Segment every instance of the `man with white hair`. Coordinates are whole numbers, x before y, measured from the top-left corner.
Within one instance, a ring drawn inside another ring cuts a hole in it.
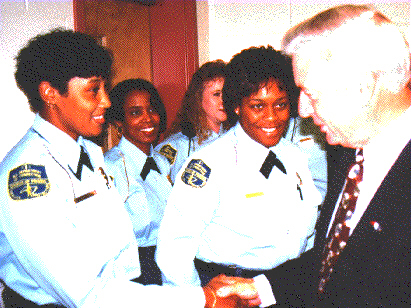
[[[330,175],[328,191],[317,226],[316,242],[312,252],[275,269],[267,276],[278,304],[297,307],[313,306],[317,307],[410,307],[411,300],[411,122],[410,58],[408,44],[400,32],[388,18],[366,6],[360,5],[344,5],[327,10],[305,21],[288,31],[283,40],[283,50],[292,57],[296,83],[301,89],[299,112],[302,117],[311,117],[326,135],[328,143],[345,147],[338,161],[328,161],[334,170]],[[260,297],[264,304],[264,292],[260,289]]]

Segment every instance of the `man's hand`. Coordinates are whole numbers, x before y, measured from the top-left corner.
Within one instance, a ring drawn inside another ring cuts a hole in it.
[[[206,298],[206,303],[205,308],[232,308],[251,307],[258,306],[261,302],[257,291],[254,285],[254,280],[250,279],[235,277],[228,277],[222,274],[218,275],[220,276],[215,277],[203,288]]]

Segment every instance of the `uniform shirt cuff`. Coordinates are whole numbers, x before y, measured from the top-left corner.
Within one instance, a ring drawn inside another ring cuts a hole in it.
[[[268,306],[276,304],[276,300],[273,293],[271,286],[265,275],[259,275],[253,278],[254,282],[254,283],[260,297],[261,303],[260,307],[268,307]]]

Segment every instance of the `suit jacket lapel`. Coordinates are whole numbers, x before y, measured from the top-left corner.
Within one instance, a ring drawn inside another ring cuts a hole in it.
[[[409,225],[411,218],[411,140],[404,149],[384,179],[350,237],[335,266],[330,280],[326,286],[327,290],[328,302],[338,301],[341,307],[346,307],[353,302],[365,302],[374,307],[384,307],[383,303],[390,303],[394,306],[409,306],[410,297],[409,282],[411,278],[411,233]]]
[[[338,259],[330,280],[327,284],[325,296],[317,307],[329,307],[333,305],[341,307],[362,307],[366,306],[379,307],[385,307],[387,302],[394,306],[403,307],[409,307],[410,297],[409,281],[411,281],[411,230],[409,226],[411,219],[411,140],[401,153],[379,187],[349,239],[345,248]],[[348,169],[349,162],[334,172],[334,178],[329,180],[337,183],[331,190],[326,202],[325,207],[319,222],[320,226],[318,236],[324,237],[329,224],[334,206],[342,187],[345,177],[337,176],[340,171]],[[316,251],[321,253],[324,247],[324,239],[319,239],[316,243]],[[341,163],[345,160],[347,154],[342,154]],[[319,285],[314,276],[314,286]],[[317,260],[321,261],[321,257],[317,256]]]
[[[410,230],[409,221],[411,210],[410,206],[411,202],[411,140],[403,150],[377,190],[361,219],[354,230],[347,245],[347,249],[352,244],[362,241],[364,236],[363,232],[367,229],[378,236],[382,235],[386,235],[392,238],[398,236],[400,241],[407,237],[405,230]]]

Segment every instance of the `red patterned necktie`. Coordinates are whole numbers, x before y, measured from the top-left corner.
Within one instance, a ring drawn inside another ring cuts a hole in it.
[[[330,277],[339,255],[346,245],[350,234],[350,228],[345,224],[350,220],[355,209],[357,200],[359,195],[359,191],[358,184],[363,180],[363,151],[361,148],[356,156],[356,162],[351,167],[348,174],[345,187],[342,196],[334,221],[329,233],[323,255],[322,266],[320,271],[318,293],[321,294],[324,292],[324,288]]]

